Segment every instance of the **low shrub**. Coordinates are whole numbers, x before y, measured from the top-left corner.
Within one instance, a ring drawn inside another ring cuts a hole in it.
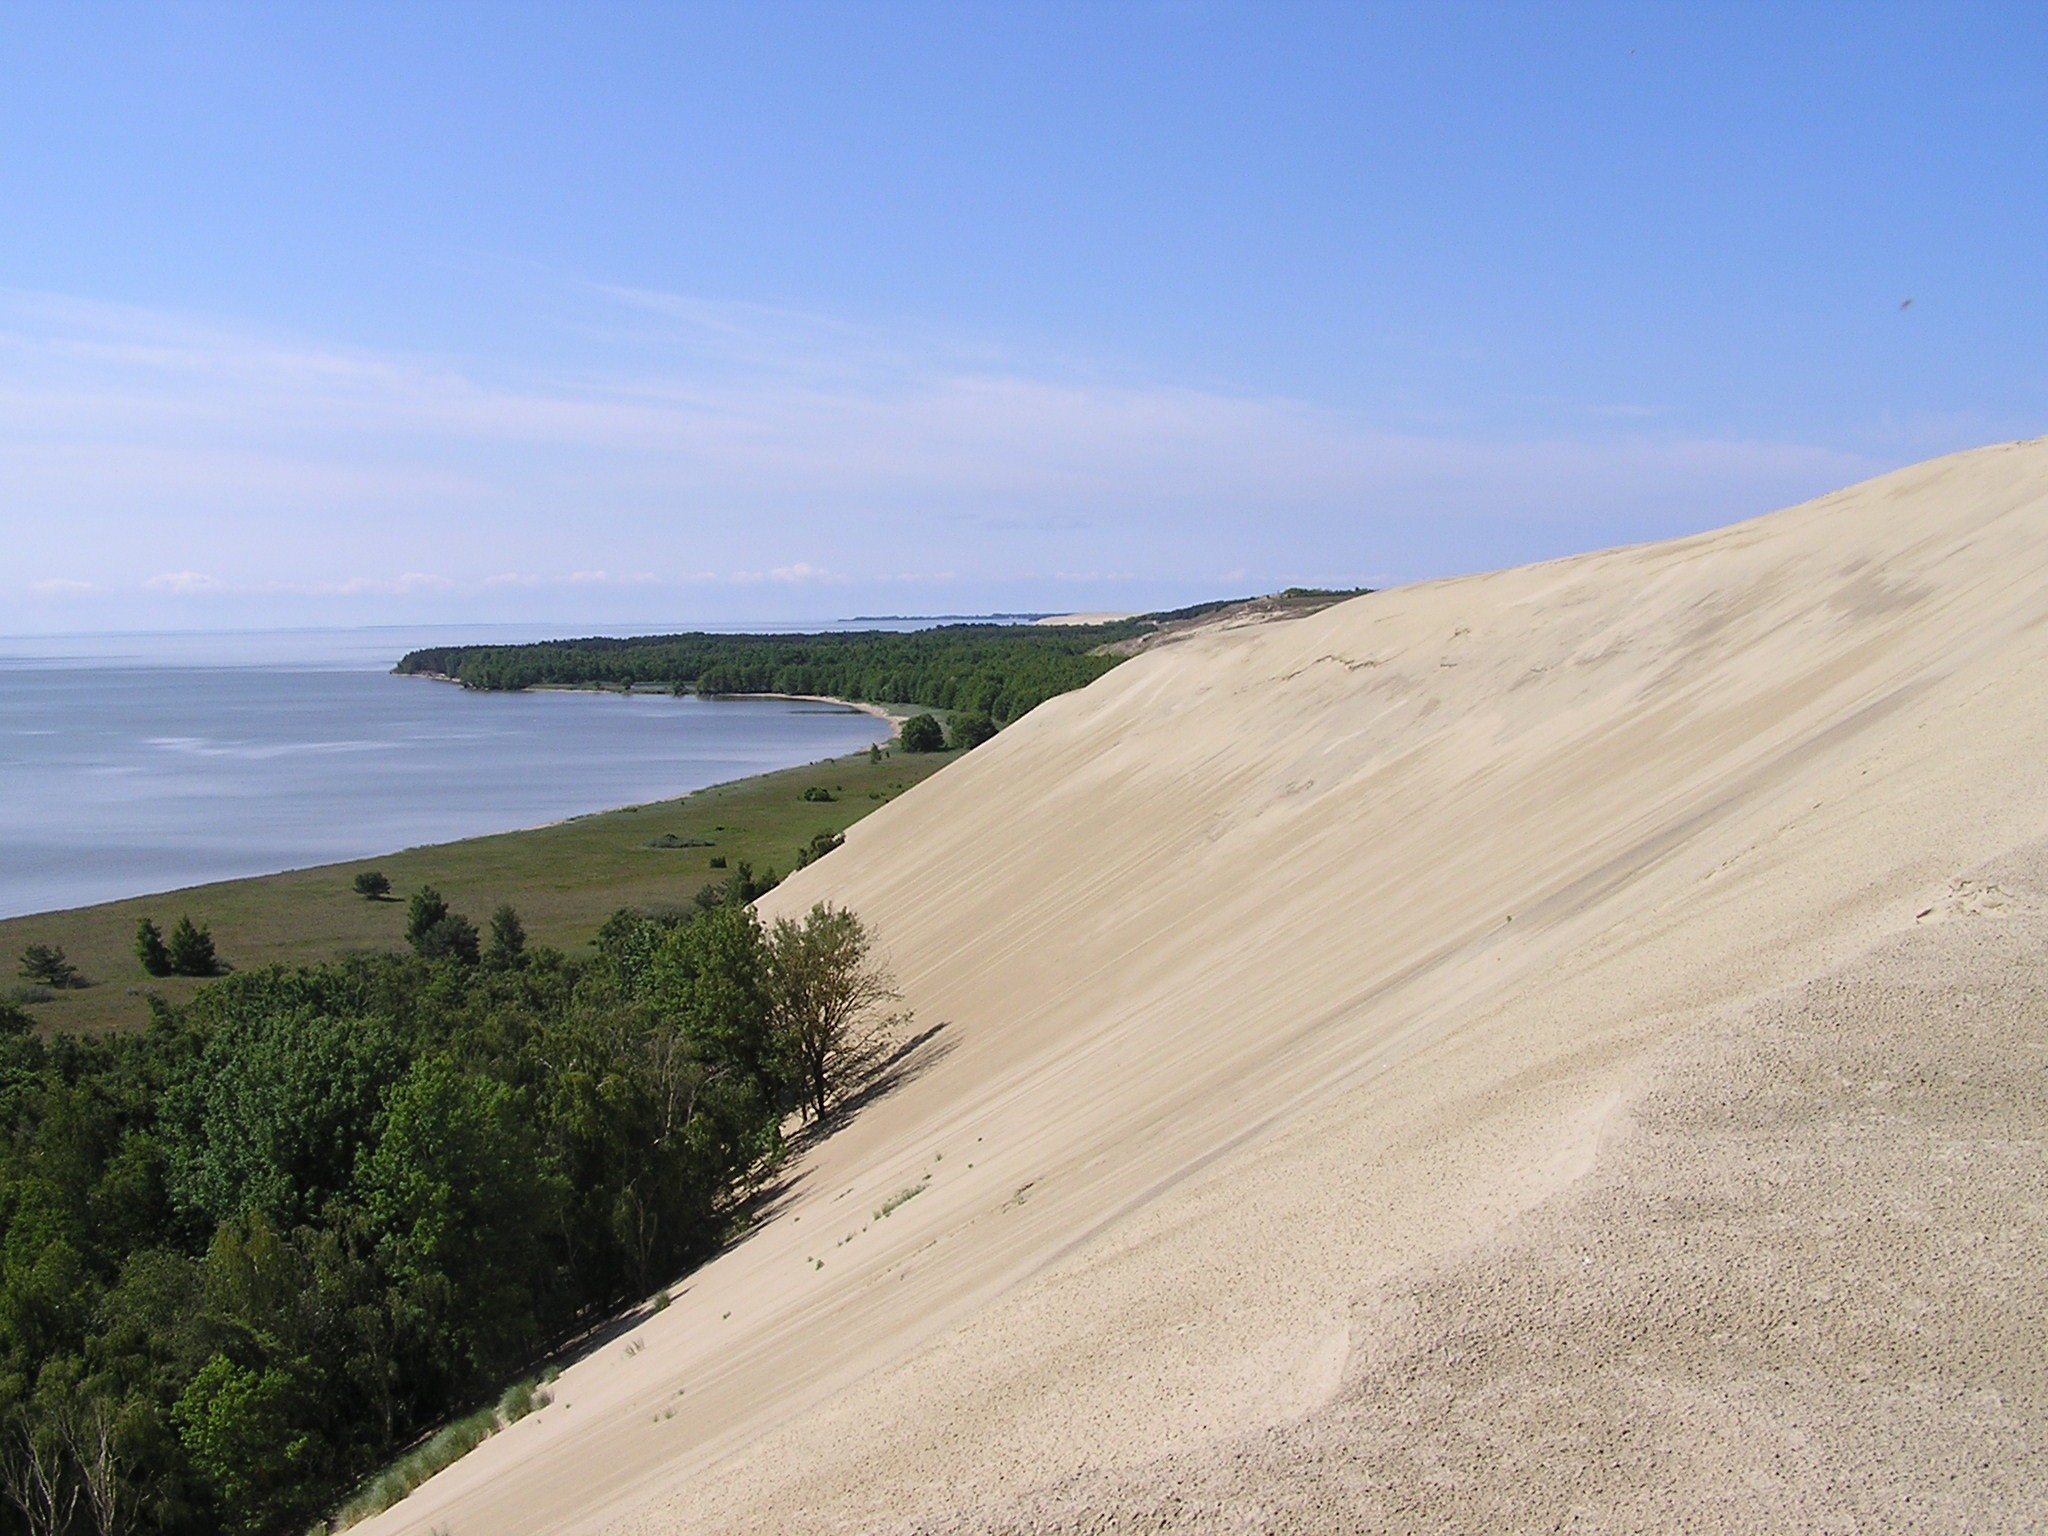
[[[945,745],[943,728],[936,716],[926,713],[914,716],[905,721],[901,729],[901,745],[907,753],[929,753],[943,750]]]

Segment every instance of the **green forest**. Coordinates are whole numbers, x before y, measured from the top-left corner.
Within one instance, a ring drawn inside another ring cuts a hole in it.
[[[963,624],[914,631],[768,635],[694,633],[623,639],[590,638],[513,646],[428,649],[411,652],[398,663],[397,672],[447,677],[475,689],[513,690],[539,686],[655,687],[704,694],[791,694],[985,713],[1000,726],[1016,719],[1044,700],[1086,685],[1124,658],[1099,653],[1101,646],[1145,632],[1150,620],[1088,627]]]
[[[213,982],[138,1033],[37,1038],[23,1009],[0,1003],[0,1528],[47,1533],[301,1532],[439,1422],[492,1402],[555,1349],[664,1287],[727,1240],[747,1197],[775,1168],[790,1115],[822,1116],[873,1061],[894,995],[854,915],[816,907],[805,921],[763,926],[746,902],[760,889],[746,870],[660,917],[617,912],[587,960],[529,948],[509,908],[480,930],[430,890],[413,895],[409,952],[251,970]],[[536,1402],[530,1383],[505,1396],[510,1417]]]

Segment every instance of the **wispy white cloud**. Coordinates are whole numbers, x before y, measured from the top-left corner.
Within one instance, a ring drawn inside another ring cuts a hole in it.
[[[223,590],[227,585],[215,577],[192,571],[178,571],[157,574],[144,580],[141,585],[150,590],[178,593],[203,593]]]
[[[384,578],[357,576],[326,584],[316,584],[306,590],[347,595],[371,593],[393,595],[400,595],[417,592],[447,591],[456,584],[445,576],[420,572],[406,572],[396,577]]]
[[[1420,574],[1658,534],[1757,512],[1885,467],[1823,446],[1651,431],[1633,406],[1587,406],[1610,423],[1579,439],[1401,431],[1310,401],[1110,374],[1077,361],[904,325],[877,327],[794,310],[616,288],[597,290],[605,367],[506,369],[450,358],[329,345],[214,320],[45,295],[0,292],[0,483],[28,532],[16,568],[65,569],[106,590],[430,599],[489,592],[848,588],[885,583],[909,561],[984,583],[1080,570],[1147,572],[1156,580],[1354,579],[1366,569]]]

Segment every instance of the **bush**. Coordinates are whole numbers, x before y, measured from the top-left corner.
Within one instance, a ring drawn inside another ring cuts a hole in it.
[[[829,790],[821,786],[812,786],[805,789],[801,798],[806,802],[815,803],[832,803],[835,798]]]
[[[67,959],[61,947],[36,943],[27,946],[21,957],[19,974],[23,980],[59,989],[86,986],[86,980]]]
[[[805,847],[798,851],[798,868],[803,868],[842,845],[844,841],[843,835],[829,831],[820,831],[811,838]]]
[[[525,955],[526,935],[515,909],[509,904],[501,904],[493,914],[490,924],[491,941],[486,960],[493,969],[508,970],[518,966]]]
[[[353,891],[368,900],[383,900],[389,896],[391,885],[388,877],[377,871],[364,871],[354,876]]]
[[[431,961],[452,961],[467,965],[476,965],[481,957],[481,945],[479,932],[475,924],[459,913],[448,912],[422,932],[412,945],[419,957]]]
[[[966,711],[955,715],[948,726],[948,746],[956,751],[970,749],[992,738],[996,734],[997,726],[987,713],[979,711]]]
[[[432,886],[423,886],[409,899],[406,938],[409,945],[418,951],[426,934],[450,914],[450,910],[444,898]]]
[[[167,947],[167,957],[172,974],[201,977],[214,976],[222,970],[209,930],[193,923],[188,915],[182,915],[173,929]]]
[[[341,1525],[356,1523],[390,1508],[435,1474],[456,1462],[495,1432],[499,1426],[498,1410],[487,1408],[450,1423],[392,1465],[344,1504],[336,1517]]]
[[[504,1425],[509,1426],[552,1401],[552,1393],[536,1379],[526,1379],[516,1383],[501,1396],[497,1411],[498,1417]]]
[[[904,722],[901,731],[901,740],[904,751],[911,753],[926,753],[944,750],[944,731],[935,715],[926,713],[914,716]]]
[[[142,968],[149,976],[160,977],[172,974],[174,967],[161,931],[151,919],[145,917],[138,923],[135,951]]]

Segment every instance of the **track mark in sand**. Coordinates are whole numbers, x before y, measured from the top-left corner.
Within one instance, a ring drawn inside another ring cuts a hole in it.
[[[2025,897],[2005,889],[1996,883],[1967,878],[1958,878],[1951,881],[1948,888],[1937,902],[1916,913],[1915,923],[1942,922],[1967,917],[2004,917],[2032,909],[2034,903]]]
[[[1309,663],[1280,674],[1275,681],[1284,682],[1291,681],[1324,664],[1336,664],[1351,672],[1375,668],[1383,664],[1379,658],[1356,659],[1332,653],[1326,653]]]

